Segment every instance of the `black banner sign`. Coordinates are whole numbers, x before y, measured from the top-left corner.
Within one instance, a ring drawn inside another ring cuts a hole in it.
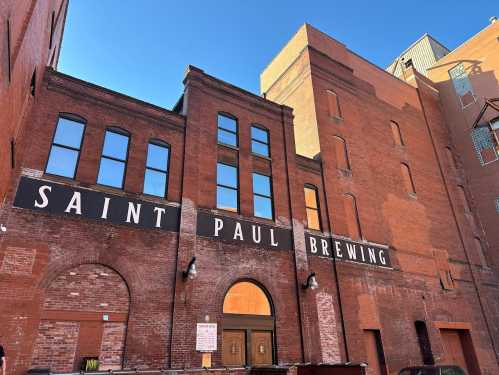
[[[114,224],[122,224],[145,228],[173,231],[178,231],[179,223],[179,208],[150,202],[131,199],[85,189],[71,187],[57,183],[22,177],[18,189],[14,202],[15,207],[25,208],[44,211],[50,213],[107,221]]]
[[[197,235],[217,239],[228,242],[249,244],[250,245],[276,250],[292,250],[292,237],[291,230],[281,228],[252,222],[244,220],[238,220],[229,217],[214,215],[210,213],[199,211],[197,217]]]
[[[380,246],[367,243],[361,243],[333,237],[332,238],[316,236],[306,233],[305,237],[306,241],[306,249],[308,254],[316,256],[329,257],[334,257],[339,260],[345,260],[360,263],[384,267],[391,267],[389,255],[389,249]]]

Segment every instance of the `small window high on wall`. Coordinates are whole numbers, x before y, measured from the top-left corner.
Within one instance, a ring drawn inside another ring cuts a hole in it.
[[[85,126],[84,121],[71,116],[66,117],[60,116],[56,127],[50,152],[46,167],[45,172],[51,174],[66,177],[73,179],[75,178],[82,143]]]
[[[356,199],[352,194],[348,193],[344,195],[344,202],[345,216],[348,232],[348,236],[353,239],[362,239],[362,233],[361,228]]]
[[[401,133],[400,126],[394,121],[390,121],[391,130],[395,145],[400,146],[404,146],[404,141]]]
[[[416,191],[412,175],[410,169],[408,165],[404,163],[401,163],[401,169],[404,183],[406,190],[409,194],[415,195]]]
[[[333,136],[334,145],[335,149],[336,162],[337,168],[343,170],[348,171],[351,169],[346,142],[344,139],[338,136]]]
[[[326,90],[328,107],[329,116],[332,117],[336,118],[340,118],[342,117],[339,99],[336,93],[330,90]]]
[[[123,189],[126,170],[128,156],[129,136],[127,132],[118,128],[108,128],[105,133],[104,144],[103,146],[97,183],[101,185],[109,186],[121,189]]]
[[[307,217],[307,227],[310,229],[321,230],[320,215],[318,196],[317,188],[315,186],[306,184],[304,188],[305,200],[306,211]]]
[[[144,187],[143,192],[146,194],[152,195],[160,197],[165,197],[167,193],[168,172],[170,148],[167,144],[161,141],[155,140],[149,142],[148,147],[145,173],[144,180]]]

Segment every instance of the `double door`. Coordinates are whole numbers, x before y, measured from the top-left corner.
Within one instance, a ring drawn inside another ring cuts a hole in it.
[[[255,366],[269,366],[273,364],[273,343],[272,331],[257,330],[227,329],[223,331],[222,344],[222,361],[224,366],[233,366],[240,367],[248,365]]]

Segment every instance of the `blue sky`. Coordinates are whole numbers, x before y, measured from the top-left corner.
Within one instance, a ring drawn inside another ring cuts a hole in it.
[[[207,73],[258,94],[260,73],[303,23],[307,22],[345,44],[350,49],[382,67],[386,67],[398,54],[427,31],[450,49],[454,48],[486,26],[490,17],[499,13],[497,0],[452,1],[444,0],[411,2],[403,1],[351,1],[239,0],[191,0],[187,1],[147,0],[70,0],[69,10],[58,69],[63,72],[169,109],[173,106],[181,94],[183,74],[188,63],[197,66]]]

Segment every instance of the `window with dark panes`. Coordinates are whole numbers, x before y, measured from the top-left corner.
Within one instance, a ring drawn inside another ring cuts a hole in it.
[[[238,143],[237,137],[238,133],[237,119],[222,114],[218,114],[218,131],[217,135],[218,143],[224,144],[232,146],[237,147]]]
[[[125,131],[113,128],[105,131],[105,137],[100,164],[99,172],[97,180],[98,184],[119,188],[123,188],[128,154],[129,136]]]
[[[305,198],[305,202],[307,217],[307,225],[309,229],[321,230],[320,217],[318,199],[317,189],[313,186],[307,184],[304,188]]]
[[[46,167],[45,172],[51,174],[70,178],[74,179],[76,172],[81,147],[82,143],[85,124],[82,122],[63,117],[59,117]]]
[[[166,143],[159,141],[150,141],[148,147],[146,165],[144,180],[144,187],[143,192],[146,194],[162,197],[166,197],[167,191],[168,172],[170,148]]]
[[[238,212],[238,168],[231,165],[220,163],[217,163],[217,208],[234,212]]]
[[[268,131],[259,127],[255,126],[251,126],[251,150],[253,154],[257,154],[263,156],[268,157],[270,156],[269,143],[269,135]]]
[[[253,173],[253,194],[254,216],[269,219],[273,219],[273,206],[272,197],[271,180],[269,176],[264,175],[257,173]]]

